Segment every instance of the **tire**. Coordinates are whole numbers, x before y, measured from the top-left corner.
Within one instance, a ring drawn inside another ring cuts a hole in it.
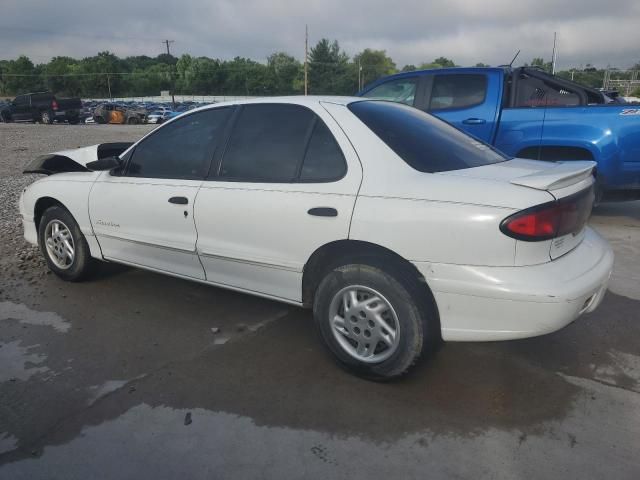
[[[103,124],[107,123],[105,119],[101,116],[94,116],[94,121],[99,124]]]
[[[138,123],[138,119],[136,117],[132,116],[128,119],[127,123],[130,125],[137,125]]]
[[[5,112],[4,112],[0,114],[0,120],[5,123],[11,123],[12,121],[11,115],[9,113]]]
[[[73,118],[68,119],[68,123],[72,125],[75,125],[79,123],[80,121],[81,120],[77,117],[73,117]]]
[[[43,124],[52,124],[53,122],[53,116],[50,111],[45,111],[41,113],[41,120]]]
[[[426,352],[434,350],[440,338],[438,317],[434,304],[418,283],[399,269],[363,264],[350,264],[337,267],[328,273],[320,283],[315,294],[313,309],[316,326],[325,343],[340,365],[356,375],[375,381],[387,381],[404,375]]]
[[[59,206],[52,206],[45,211],[40,220],[38,232],[38,238],[40,249],[50,270],[59,277],[67,281],[79,281],[87,277],[93,266],[93,262],[87,242],[78,225],[71,214],[65,209]],[[72,250],[72,255],[69,255],[69,244]],[[55,234],[57,224],[58,235]],[[59,256],[54,252],[58,250]]]

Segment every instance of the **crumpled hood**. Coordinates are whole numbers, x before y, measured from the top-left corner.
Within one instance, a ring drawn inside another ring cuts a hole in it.
[[[23,173],[39,173],[49,175],[65,172],[76,172],[91,171],[85,166],[89,163],[107,157],[119,155],[131,146],[133,142],[115,142],[113,143],[106,143],[55,152],[53,153],[42,155],[38,157],[25,166]]]

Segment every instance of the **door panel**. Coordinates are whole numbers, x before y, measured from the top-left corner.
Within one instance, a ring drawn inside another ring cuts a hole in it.
[[[204,280],[204,272],[195,252],[196,232],[193,214],[193,207],[201,180],[168,180],[141,178],[115,177],[105,172],[95,184],[90,194],[89,211],[94,231],[99,242],[105,258],[122,261]],[[188,201],[187,205],[168,202],[171,197],[185,197]]]
[[[362,174],[360,163],[348,139],[330,115],[318,104],[312,113],[300,106],[277,104],[247,107],[240,111],[217,175],[202,183],[195,207],[195,217],[198,233],[197,249],[206,272],[207,280],[296,302],[301,302],[301,282],[304,265],[316,249],[333,241],[348,238],[351,217]],[[319,208],[336,210],[335,216],[316,215]]]
[[[488,143],[492,142],[500,104],[502,84],[500,75],[472,74],[434,74],[429,100],[428,112],[452,124],[458,128]]]
[[[348,238],[349,225],[356,196],[337,193],[344,189],[337,185],[332,188],[322,188],[325,184],[314,185],[268,184],[205,182],[198,196],[196,207],[196,220],[198,228],[198,250],[209,281],[226,284],[295,301],[301,301],[300,284],[304,265],[313,252],[321,246],[335,240]],[[337,210],[337,216],[330,217],[310,215],[307,211],[319,207],[329,207]]]

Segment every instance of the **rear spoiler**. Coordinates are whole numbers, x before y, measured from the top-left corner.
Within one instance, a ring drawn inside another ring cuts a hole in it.
[[[129,148],[133,143],[131,142],[110,142],[71,150],[67,150],[39,156],[26,165],[23,173],[32,173],[49,175],[66,172],[86,172],[91,171],[86,165],[89,163],[100,159],[119,155]]]
[[[510,183],[540,190],[555,190],[577,183],[593,174],[596,163],[592,161],[566,161],[564,162],[555,162],[556,166],[554,168],[516,178],[510,181]]]

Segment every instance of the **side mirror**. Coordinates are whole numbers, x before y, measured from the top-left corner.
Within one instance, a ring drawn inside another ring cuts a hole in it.
[[[112,170],[121,166],[121,160],[116,156],[110,156],[112,157],[107,157],[94,161],[87,163],[86,166],[89,170],[96,171]]]

